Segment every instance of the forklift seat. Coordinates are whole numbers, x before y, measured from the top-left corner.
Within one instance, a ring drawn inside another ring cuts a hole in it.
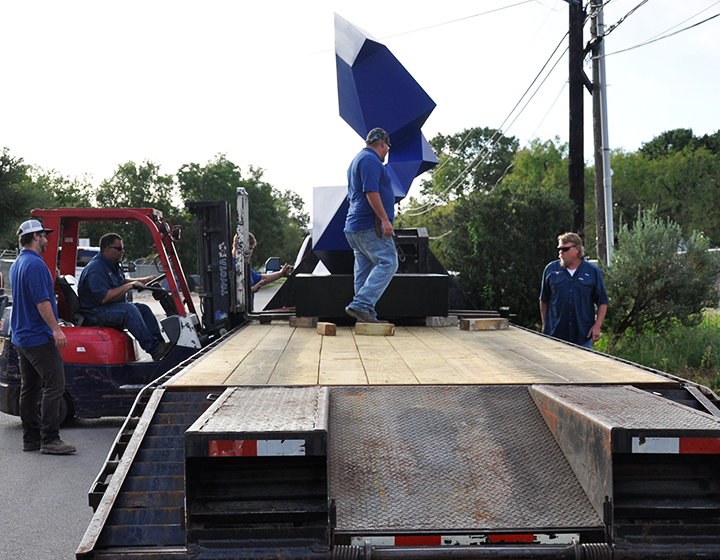
[[[71,275],[64,275],[58,278],[57,283],[59,288],[62,293],[70,313],[70,319],[73,324],[78,327],[82,326],[89,319],[92,324],[97,326],[114,328],[123,331],[123,325],[118,323],[113,323],[103,322],[94,310],[81,309],[77,289],[77,280]]]

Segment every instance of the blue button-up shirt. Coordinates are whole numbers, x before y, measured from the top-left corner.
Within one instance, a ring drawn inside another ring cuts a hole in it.
[[[544,333],[566,341],[581,345],[589,339],[588,334],[596,319],[596,307],[608,303],[608,299],[602,273],[598,267],[586,261],[582,260],[572,277],[558,260],[548,264],[544,271],[540,300],[549,304],[545,319]]]
[[[78,292],[81,308],[86,309],[93,309],[101,305],[103,300],[110,290],[121,286],[125,284],[125,275],[120,263],[114,263],[101,254],[97,254],[83,270],[78,283]],[[113,303],[125,301],[125,295],[123,297],[113,302]]]

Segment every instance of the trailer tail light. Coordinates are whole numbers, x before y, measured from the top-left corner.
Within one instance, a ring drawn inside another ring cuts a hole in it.
[[[720,454],[720,438],[662,437],[632,437],[632,453],[637,454],[647,453],[650,454]]]
[[[580,541],[580,535],[576,533],[560,534],[544,533],[540,534],[530,533],[528,534],[494,534],[452,535],[447,536],[437,535],[408,535],[386,536],[358,536],[351,539],[351,546],[403,546],[407,547],[418,546],[467,546],[489,544],[519,544],[517,543],[544,545],[569,545]]]

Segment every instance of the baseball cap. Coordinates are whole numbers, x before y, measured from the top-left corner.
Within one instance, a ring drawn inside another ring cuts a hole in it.
[[[370,144],[378,140],[385,141],[391,147],[390,140],[388,133],[382,128],[376,127],[371,130],[368,134],[366,140],[366,144]]]
[[[55,230],[45,228],[41,222],[37,220],[32,219],[26,221],[22,223],[18,230],[17,235],[22,236],[29,233],[42,232],[50,233]]]

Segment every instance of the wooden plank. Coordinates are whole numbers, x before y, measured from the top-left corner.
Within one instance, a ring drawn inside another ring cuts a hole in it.
[[[470,319],[460,319],[459,324],[459,328],[462,330],[478,331],[495,330],[503,330],[508,328],[509,324],[508,319],[504,318],[474,318]]]
[[[462,372],[469,383],[488,384],[554,383],[566,380],[543,368],[538,367],[512,352],[498,348],[485,338],[475,336],[469,332],[456,329],[417,329],[412,332],[422,338],[428,346],[433,348],[457,370]]]
[[[464,383],[470,382],[463,374],[452,367],[445,359],[440,356],[431,348],[411,334],[406,327],[396,327],[396,337],[388,339],[398,354],[410,368],[417,379],[424,384],[441,384]]]
[[[336,336],[337,332],[337,328],[336,324],[328,322],[319,322],[316,327],[316,331],[319,335],[328,336]]]
[[[299,328],[294,330],[290,339],[275,367],[275,368],[267,384],[276,385],[294,384],[303,385],[314,385],[318,383],[320,354],[323,337],[318,336],[314,330]]]
[[[358,336],[354,338],[366,375],[369,384],[374,385],[405,384],[418,384],[419,380],[390,343],[388,337],[376,337]]]
[[[266,345],[263,341],[274,329],[278,328],[277,325],[251,325],[232,336],[222,344],[198,360],[181,376],[173,378],[172,385],[220,385],[224,383],[239,363],[259,345]]]
[[[319,383],[323,385],[367,385],[368,381],[358,349],[355,343],[355,339],[350,328],[340,328],[334,337],[323,338],[320,356],[319,375]]]
[[[295,329],[289,328],[283,324],[276,324],[264,339],[261,344],[255,347],[252,352],[239,362],[225,382],[225,385],[244,385],[267,384]],[[315,336],[314,331],[308,331]]]
[[[316,328],[318,321],[318,317],[301,317],[291,316],[289,319],[289,327]]]
[[[355,335],[372,336],[393,336],[395,331],[395,325],[388,323],[356,323],[355,328]]]

